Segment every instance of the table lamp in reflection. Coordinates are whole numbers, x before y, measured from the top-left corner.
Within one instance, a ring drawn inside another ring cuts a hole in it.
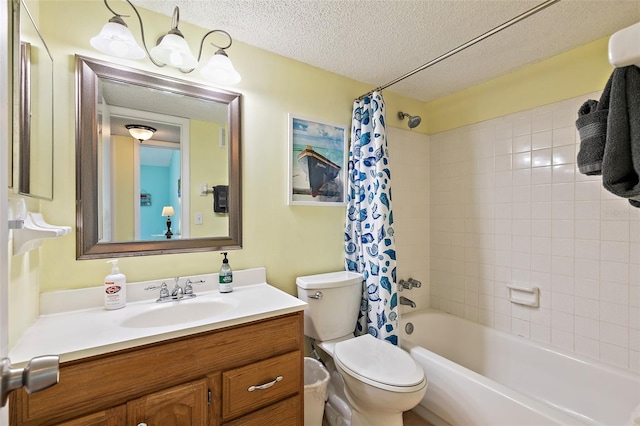
[[[168,217],[167,218],[167,229],[166,234],[165,234],[167,239],[171,239],[173,234],[171,230],[171,221],[170,217],[176,214],[173,207],[171,206],[164,206],[162,210],[162,214],[160,215]]]

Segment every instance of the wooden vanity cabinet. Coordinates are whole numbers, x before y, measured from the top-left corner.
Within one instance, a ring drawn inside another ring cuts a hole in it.
[[[144,422],[149,426],[269,426],[304,426],[303,318],[302,311],[263,320],[160,342],[60,364],[60,382],[54,387],[31,395],[22,390],[10,394],[9,407],[11,425],[118,426],[125,425],[136,426]]]

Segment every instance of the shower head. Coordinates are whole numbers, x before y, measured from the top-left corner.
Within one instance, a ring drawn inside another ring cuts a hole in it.
[[[419,116],[412,116],[406,113],[400,112],[399,111],[398,116],[401,120],[402,120],[407,117],[408,117],[408,127],[412,129],[418,126],[421,122],[421,117]]]

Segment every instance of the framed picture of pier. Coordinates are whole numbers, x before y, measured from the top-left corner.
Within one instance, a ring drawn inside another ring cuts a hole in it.
[[[295,115],[289,113],[288,120],[289,124],[288,193],[288,205],[327,206],[346,206],[347,175],[348,171],[347,162],[348,153],[347,140],[347,127],[341,124],[329,123]]]

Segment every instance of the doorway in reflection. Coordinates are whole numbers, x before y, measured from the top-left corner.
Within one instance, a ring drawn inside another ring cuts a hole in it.
[[[171,238],[181,238],[181,201],[180,152],[179,148],[164,147],[151,144],[146,144],[140,147],[139,165],[140,183],[140,214],[135,216],[137,222],[135,226],[140,235],[136,235],[136,240],[162,239],[166,237],[167,225],[167,217],[162,215],[164,206],[172,206],[174,212],[170,219],[171,223]]]

